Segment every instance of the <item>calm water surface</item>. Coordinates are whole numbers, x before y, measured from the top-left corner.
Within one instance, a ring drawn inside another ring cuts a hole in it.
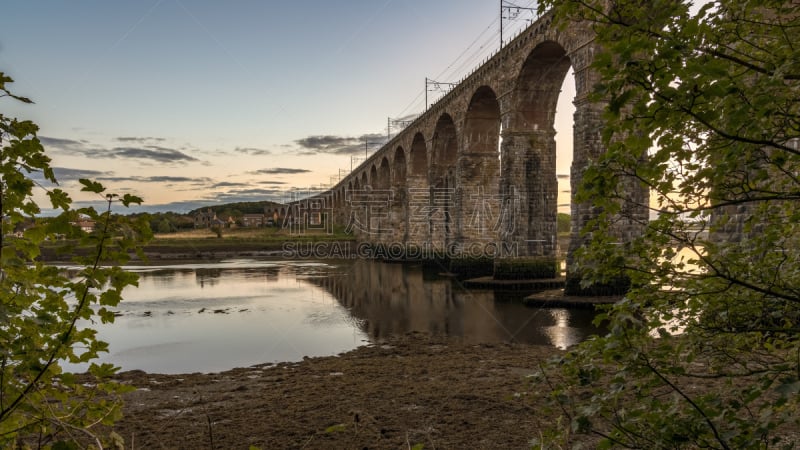
[[[101,356],[100,361],[113,363],[125,370],[139,369],[158,373],[211,372],[262,363],[300,360],[305,356],[333,355],[391,335],[419,331],[459,338],[472,343],[513,341],[565,348],[598,331],[591,325],[592,311],[554,308],[529,308],[519,303],[520,294],[505,294],[488,290],[464,290],[457,281],[437,276],[421,267],[368,261],[337,261],[231,260],[212,264],[194,264],[129,268],[140,275],[139,287],[126,290],[114,325],[95,325],[100,339],[110,343],[110,352]],[[84,370],[85,366],[66,365],[66,370]]]

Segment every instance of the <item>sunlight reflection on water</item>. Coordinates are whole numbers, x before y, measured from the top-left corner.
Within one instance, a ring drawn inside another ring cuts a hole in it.
[[[95,324],[100,339],[110,343],[110,353],[101,355],[100,361],[122,366],[123,370],[139,369],[155,373],[212,372],[269,362],[301,360],[305,356],[333,355],[382,338],[413,331],[447,335],[474,343],[514,341],[565,348],[578,342],[597,330],[591,327],[592,311],[527,308],[510,296],[489,291],[460,289],[456,281],[424,275],[421,267],[365,261],[328,261],[248,260],[238,259],[216,263],[128,267],[140,275],[139,287],[126,290],[114,324]],[[66,370],[83,370],[86,366],[66,365]]]

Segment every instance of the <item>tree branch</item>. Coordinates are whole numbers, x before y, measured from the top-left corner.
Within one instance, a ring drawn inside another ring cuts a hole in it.
[[[90,286],[87,284],[77,305],[74,310],[73,316],[67,328],[52,351],[47,362],[37,373],[33,380],[29,382],[23,390],[8,407],[0,410],[0,423],[4,420],[38,384],[39,382],[55,361],[59,352],[69,341],[80,317],[80,313],[86,305],[88,297]],[[110,222],[111,212],[111,199],[109,199],[103,229],[99,243],[97,245],[97,250],[94,262],[89,272],[95,272],[99,266],[103,251],[103,246],[106,240]]]
[[[720,435],[715,425],[702,409],[685,393],[662,374],[660,372],[657,368],[653,366],[645,354],[641,354],[639,357],[644,363],[647,368],[689,404],[693,409],[699,413],[713,433],[717,441],[721,444],[724,449],[728,449],[730,448]]]

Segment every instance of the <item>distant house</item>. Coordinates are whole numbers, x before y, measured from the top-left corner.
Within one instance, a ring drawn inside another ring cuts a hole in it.
[[[82,232],[90,233],[94,231],[97,223],[93,220],[85,218],[75,221],[69,223],[72,225],[80,228]]]
[[[214,212],[209,208],[206,212],[201,211],[196,213],[194,216],[194,224],[195,228],[211,228],[215,220],[219,220]]]
[[[261,227],[265,226],[266,222],[266,218],[264,214],[244,214],[242,217],[242,225],[245,227]]]
[[[284,220],[286,216],[287,206],[277,204],[273,206],[264,207],[265,225],[269,226],[273,226],[280,225]]]
[[[211,227],[218,228],[229,228],[228,223],[227,221],[220,219],[215,216],[215,217],[211,222]]]
[[[36,224],[32,221],[26,220],[16,224],[14,231],[12,234],[14,236],[20,238],[24,237],[24,233],[29,229],[33,228]],[[5,218],[4,221],[4,225],[8,225],[10,221]]]

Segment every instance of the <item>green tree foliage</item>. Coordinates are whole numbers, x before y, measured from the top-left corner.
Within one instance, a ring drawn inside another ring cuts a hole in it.
[[[227,207],[220,210],[221,211],[216,211],[218,217],[223,220],[227,220],[229,217],[233,217],[235,219],[242,217],[243,213],[237,209],[229,207]],[[263,210],[260,212],[263,213]]]
[[[91,321],[112,322],[115,317],[110,309],[120,303],[122,288],[136,283],[137,277],[119,268],[137,248],[140,239],[147,236],[145,225],[111,213],[111,205],[117,203],[125,205],[142,202],[137,196],[106,194],[103,185],[82,179],[83,190],[94,193],[106,200],[108,208],[101,212],[88,208],[72,211],[70,197],[62,189],[43,190],[53,207],[61,211],[58,216],[47,220],[35,219],[41,210],[33,194],[37,183],[32,177],[35,173],[51,183],[56,183],[50,161],[36,135],[38,128],[35,124],[0,115],[0,197],[2,212],[2,252],[0,256],[0,447],[7,448],[22,445],[50,448],[100,447],[111,442],[120,443],[119,436],[101,436],[95,431],[99,425],[111,423],[120,416],[119,394],[126,389],[108,380],[117,370],[109,364],[90,364],[89,380],[61,371],[60,362],[89,363],[108,347],[85,324]],[[78,267],[70,272],[37,261],[43,242],[72,232],[72,223],[82,216],[96,221],[99,230],[83,237],[80,244],[91,245],[95,250],[91,255],[74,257]],[[11,94],[5,86],[13,80],[0,72],[0,96],[30,103],[28,99]],[[21,237],[11,234],[21,227],[25,228]]]
[[[158,233],[169,233],[173,231],[172,225],[168,219],[164,218],[159,222],[157,230]]]
[[[223,236],[223,227],[220,225],[213,225],[210,227],[210,231],[215,234],[217,238],[222,238]]]
[[[193,217],[188,215],[173,213],[167,213],[165,214],[170,221],[172,227],[176,230],[189,230],[194,229],[194,225],[195,226]]]
[[[194,229],[194,220],[192,216],[173,212],[166,212],[162,213],[143,213],[133,214],[134,217],[145,216],[149,223],[151,229],[161,233],[162,223],[166,222],[170,226],[170,231],[185,230],[189,230]]]
[[[627,297],[604,313],[609,333],[581,344],[541,374],[552,389],[551,400],[562,418],[544,437],[541,443],[565,446],[651,448],[768,448],[797,445],[800,391],[800,177],[800,6],[797,2],[760,0],[712,1],[692,10],[689,0],[611,1],[602,0],[564,1],[545,0],[542,7],[552,7],[560,24],[591,23],[602,50],[592,65],[599,79],[593,99],[607,103],[603,136],[608,151],[588,168],[578,200],[595,202],[603,213],[586,227],[592,239],[576,258],[587,283],[605,280],[621,268],[634,284]],[[630,201],[625,188],[633,180],[650,188],[655,219],[648,223],[643,237],[622,246],[610,245],[613,219],[624,214]]]
[[[196,213],[203,212],[210,209],[219,216],[230,216],[239,217],[243,214],[260,214],[264,213],[265,208],[285,207],[286,206],[270,201],[261,201],[257,202],[239,202],[205,207],[193,210],[188,213],[189,216],[194,216]]]

